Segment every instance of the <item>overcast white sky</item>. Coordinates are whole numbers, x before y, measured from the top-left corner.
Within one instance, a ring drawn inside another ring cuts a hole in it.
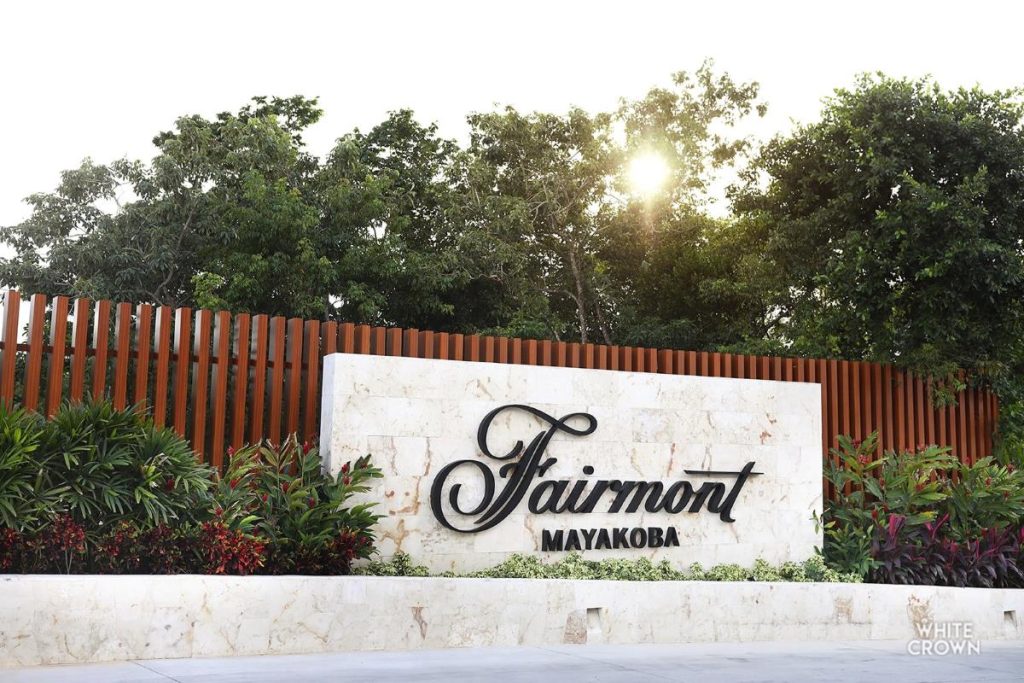
[[[336,138],[355,127],[370,128],[391,109],[410,106],[425,121],[436,120],[447,136],[463,137],[465,113],[502,103],[528,110],[562,111],[574,104],[594,111],[614,107],[619,96],[638,96],[679,69],[694,69],[707,56],[738,79],[759,81],[771,111],[758,131],[764,136],[816,117],[822,97],[863,71],[883,70],[893,75],[934,75],[947,87],[979,83],[988,89],[1024,85],[1024,4],[1017,2],[784,2],[608,2],[592,1],[363,2],[138,0],[133,2],[17,0],[0,4],[0,226],[18,222],[29,215],[23,196],[55,187],[60,170],[76,166],[86,155],[102,163],[122,156],[149,159],[154,151],[149,140],[181,114],[234,110],[255,94],[320,96],[326,115],[308,137],[313,151],[322,155]]]

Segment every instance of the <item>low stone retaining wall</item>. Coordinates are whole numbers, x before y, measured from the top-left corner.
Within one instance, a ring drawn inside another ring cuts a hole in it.
[[[327,652],[363,650],[600,643],[628,644],[733,641],[864,639],[918,640],[924,624],[967,624],[973,640],[1024,638],[1024,590],[888,586],[865,584],[667,582],[349,577],[86,576],[0,575],[0,667],[138,659]]]

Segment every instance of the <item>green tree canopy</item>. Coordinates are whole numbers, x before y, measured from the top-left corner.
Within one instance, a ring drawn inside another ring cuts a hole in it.
[[[735,206],[764,258],[757,279],[767,292],[770,335],[801,353],[891,361],[946,377],[961,368],[983,374],[1006,369],[1016,363],[1024,328],[1024,138],[1020,92],[986,92],[976,88],[945,92],[931,80],[900,80],[878,75],[862,77],[852,89],[840,89],[826,102],[821,120],[767,143],[735,198]]]

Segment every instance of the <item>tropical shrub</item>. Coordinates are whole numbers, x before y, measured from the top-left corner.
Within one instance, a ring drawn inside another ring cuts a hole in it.
[[[262,444],[245,448],[231,454],[225,474],[218,479],[214,496],[216,517],[230,528],[259,536],[268,541],[266,562],[260,571],[271,574],[331,574],[348,573],[350,564],[354,559],[370,557],[374,540],[372,528],[379,516],[372,513],[372,504],[348,505],[349,497],[368,490],[367,480],[381,476],[380,470],[370,465],[369,456],[345,464],[334,478],[323,473],[318,449],[291,437],[278,447]]]
[[[861,443],[842,436],[825,469],[826,478],[836,487],[836,499],[828,502],[821,520],[825,535],[824,558],[831,567],[883,583],[965,586],[1024,586],[1024,557],[1021,553],[1024,515],[1024,476],[1011,465],[1003,465],[988,457],[969,465],[949,456],[949,448],[927,447],[915,453],[888,452],[876,457],[877,438],[874,434]]]
[[[44,423],[36,416],[20,409],[12,410],[0,403],[0,525],[14,531],[35,527],[54,505],[56,496],[61,491],[53,491],[41,476],[41,471],[36,461],[36,453],[43,435]]]
[[[173,520],[190,521],[201,507],[202,496],[210,486],[211,469],[199,462],[186,441],[169,429],[158,428],[140,410],[115,410],[109,402],[65,404],[50,420],[44,422],[39,446],[35,453],[35,461],[47,488],[59,492],[51,505],[54,511],[71,514],[77,521],[91,527],[111,526],[122,520],[131,520],[143,525],[167,524]]]
[[[289,573],[322,574],[348,573],[351,561],[371,555],[374,540],[372,504],[349,505],[351,495],[367,491],[366,481],[381,474],[365,457],[346,464],[334,479],[322,473],[318,449],[290,438],[279,448],[261,444],[232,453],[224,477],[201,463],[185,441],[171,431],[157,428],[141,411],[114,409],[107,403],[64,405],[53,418],[0,408],[0,572],[199,573]]]

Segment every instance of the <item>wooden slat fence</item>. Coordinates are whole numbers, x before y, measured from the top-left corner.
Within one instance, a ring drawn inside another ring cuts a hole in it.
[[[971,463],[991,452],[999,406],[994,394],[973,387],[962,392],[954,406],[934,408],[929,382],[884,364],[832,359],[805,359],[613,346],[435,332],[180,308],[34,295],[25,299],[14,289],[4,292],[0,349],[0,401],[51,415],[63,401],[108,397],[118,408],[138,403],[151,413],[156,424],[171,426],[214,466],[222,466],[228,448],[263,439],[278,442],[292,432],[307,440],[318,436],[320,411],[320,383],[323,355],[336,352],[690,375],[820,383],[822,387],[822,447],[825,457],[840,433],[861,439],[877,429],[880,449],[906,449],[928,444],[948,445],[961,460]]]

